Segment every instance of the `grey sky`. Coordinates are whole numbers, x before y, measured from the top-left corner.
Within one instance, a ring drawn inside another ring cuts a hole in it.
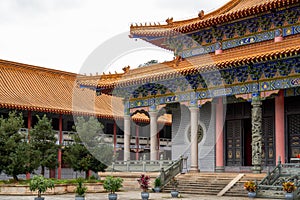
[[[227,0],[201,1],[202,0],[153,0],[149,1],[133,0],[111,0],[107,1],[93,0],[0,0],[0,59],[8,60],[57,69],[74,72],[79,72],[82,65],[90,54],[100,45],[117,35],[129,31],[130,24],[134,22],[159,22],[163,23],[168,17],[172,17],[176,20],[181,20],[197,16],[198,12],[203,9],[210,11],[229,1]],[[158,55],[150,54],[126,59],[122,62],[113,63],[116,68],[120,69],[126,65],[138,65],[138,63],[144,63],[151,59],[158,59],[163,62],[165,58],[160,51]],[[108,66],[100,66],[105,68]]]

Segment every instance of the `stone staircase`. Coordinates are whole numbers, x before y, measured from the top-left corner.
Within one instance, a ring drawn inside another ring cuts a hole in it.
[[[234,186],[223,195],[226,196],[241,196],[246,197],[248,196],[248,192],[244,190],[244,183],[247,181],[257,181],[258,184],[266,175],[265,173],[260,174],[256,174],[246,173],[248,174],[244,174],[244,176],[237,182],[236,182]]]
[[[188,173],[186,174],[181,174],[175,177],[177,178],[179,184],[177,189],[183,194],[188,194],[211,195],[217,195],[234,179],[240,174],[236,173]],[[251,180],[255,180],[259,181],[265,177],[265,174],[244,174],[244,176],[239,180],[227,191],[226,191],[224,195],[229,196],[247,196],[247,191],[245,191],[243,185],[245,181]],[[168,184],[164,187],[163,192],[170,192],[172,189],[172,185]]]

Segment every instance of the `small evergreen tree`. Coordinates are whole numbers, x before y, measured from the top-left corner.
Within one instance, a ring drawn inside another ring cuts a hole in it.
[[[49,169],[54,169],[56,168],[58,164],[57,160],[58,148],[59,147],[56,143],[57,139],[55,136],[55,133],[52,128],[51,121],[45,115],[41,118],[37,115],[38,120],[37,124],[34,127],[30,132],[30,141],[31,147],[33,151],[35,150],[39,152],[40,153],[40,157],[36,158],[39,162],[39,166],[41,166],[41,175],[43,175],[44,177],[45,171],[45,167]]]
[[[102,133],[103,125],[94,117],[89,117],[87,120],[83,117],[78,117],[76,120],[76,129],[77,133],[74,137],[74,143],[66,148],[65,155],[65,159],[68,164],[76,171],[85,171],[87,176],[89,170],[96,172],[100,171],[104,171],[107,166],[107,164],[111,162],[113,157],[113,150],[112,146],[104,143],[103,142],[100,136],[101,131]]]
[[[26,140],[26,136],[18,131],[22,128],[24,123],[22,114],[18,114],[15,112],[10,112],[8,118],[4,119],[1,115],[0,122],[0,172],[2,171],[8,175],[13,176],[14,180],[18,182],[18,175],[27,173],[27,172],[31,173],[34,169],[38,168],[36,164],[35,159],[37,155],[35,151],[31,151],[30,147]]]

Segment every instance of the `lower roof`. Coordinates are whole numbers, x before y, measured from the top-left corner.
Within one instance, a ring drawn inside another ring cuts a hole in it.
[[[97,117],[109,119],[119,119],[124,117],[124,106],[121,98],[116,97],[103,94],[99,96],[97,96],[95,91],[87,88],[80,88],[77,82],[77,74],[56,70],[49,69],[10,61],[0,60],[0,107],[11,109],[28,110],[40,112],[48,112],[62,114],[89,115],[96,115]],[[139,115],[132,118],[135,120],[148,123],[149,119],[146,115]],[[171,123],[170,117],[167,123]]]

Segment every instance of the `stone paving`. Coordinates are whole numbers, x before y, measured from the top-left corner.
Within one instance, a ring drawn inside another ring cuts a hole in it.
[[[198,195],[182,194],[180,198],[172,198],[170,194],[171,193],[150,193],[150,197],[149,200],[159,200],[176,199],[181,200],[179,199],[188,200],[216,200],[214,199],[223,200],[249,200],[249,198],[243,197],[226,197],[208,196]],[[131,192],[118,192],[118,200],[139,200],[141,199],[140,195],[140,191],[133,191]],[[74,194],[67,194],[65,195],[45,195],[45,200],[74,200]],[[0,195],[0,200],[34,200],[34,196],[6,196]],[[85,199],[88,200],[104,200],[108,199],[107,194],[108,193],[98,193],[94,194],[87,194]],[[260,198],[255,198],[255,200],[263,200]]]

